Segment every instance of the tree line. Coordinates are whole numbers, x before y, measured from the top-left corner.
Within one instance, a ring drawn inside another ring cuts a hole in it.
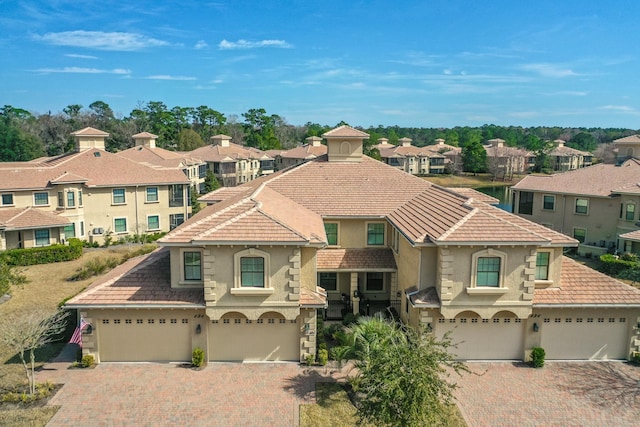
[[[0,109],[0,161],[26,161],[43,156],[52,156],[71,151],[74,146],[71,132],[90,126],[109,133],[106,143],[107,150],[115,152],[130,148],[133,144],[132,135],[146,131],[158,135],[157,146],[171,150],[189,151],[209,143],[211,136],[222,133],[232,136],[233,142],[263,150],[292,148],[301,143],[309,136],[318,136],[338,125],[348,123],[342,122],[332,126],[311,122],[300,125],[289,124],[284,117],[277,114],[268,114],[264,108],[253,108],[240,115],[226,115],[207,106],[189,107],[177,106],[170,108],[161,101],[151,101],[140,104],[127,115],[114,112],[108,104],[102,101],[95,101],[86,108],[79,104],[68,105],[58,113],[37,114],[21,108],[6,105]],[[371,146],[376,144],[379,138],[386,138],[395,145],[401,137],[411,138],[416,146],[432,145],[436,139],[441,138],[448,144],[464,148],[468,144],[482,143],[490,139],[499,138],[505,140],[505,145],[521,147],[536,152],[543,150],[546,142],[561,139],[567,141],[567,146],[586,151],[594,151],[599,144],[608,143],[616,139],[636,133],[633,129],[610,128],[519,127],[488,124],[478,127],[430,128],[387,126],[380,125],[361,129],[371,135],[365,143],[365,152],[370,153]]]

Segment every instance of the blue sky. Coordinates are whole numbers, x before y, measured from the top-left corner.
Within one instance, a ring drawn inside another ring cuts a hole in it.
[[[640,4],[637,0],[471,1],[306,1],[136,1],[130,2],[59,0],[35,1],[0,1],[0,102],[39,113],[58,112],[71,103],[86,106],[99,99],[116,111],[125,115],[146,101],[163,101],[169,108],[206,105],[229,116],[264,107],[268,114],[278,114],[292,124],[300,125],[309,121],[332,126],[342,120],[356,126],[387,126],[446,127],[487,124],[533,126],[571,126],[640,128]]]

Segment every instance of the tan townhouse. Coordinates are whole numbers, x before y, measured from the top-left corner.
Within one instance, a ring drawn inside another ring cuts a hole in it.
[[[273,158],[266,153],[255,148],[242,146],[231,142],[231,137],[220,134],[211,137],[212,144],[196,149],[188,153],[191,157],[203,160],[213,172],[220,184],[226,187],[231,187],[251,181],[262,175],[267,175],[273,173],[275,167]]]
[[[438,337],[451,332],[459,360],[523,360],[533,346],[543,346],[549,359],[627,359],[639,347],[640,291],[577,263],[563,255],[563,249],[577,245],[576,239],[486,204],[472,192],[461,195],[363,155],[363,142],[370,135],[344,125],[325,133],[328,154],[233,188],[223,188],[200,198],[213,203],[159,241],[161,249],[121,265],[65,304],[68,309],[76,309],[93,328],[83,334],[83,353],[92,354],[100,361],[189,361],[194,347],[203,348],[209,361],[247,361],[302,360],[316,352],[317,316],[339,318],[348,313],[372,314],[380,310],[395,310],[403,321]]]
[[[165,169],[143,165],[105,151],[104,141],[108,134],[92,128],[86,128],[73,133],[76,145],[74,152],[53,157],[36,159],[30,162],[0,163],[0,214],[6,218],[12,217],[4,233],[3,245],[6,249],[39,246],[60,243],[71,237],[102,243],[107,234],[116,239],[127,235],[170,230],[188,218],[190,207],[187,192],[189,181],[180,169]],[[33,220],[16,231],[10,222],[22,221],[27,217]],[[28,212],[13,219],[14,212],[29,208]],[[64,223],[63,229],[58,231],[60,223]]]
[[[527,150],[517,147],[505,146],[505,140],[496,138],[487,141],[488,144],[484,145],[487,155],[487,170],[496,177],[506,179],[510,179],[516,174],[523,174],[531,170],[535,163],[535,154]]]
[[[411,138],[402,138],[397,141],[401,144],[397,146],[389,143],[387,138],[380,138],[374,148],[378,149],[382,161],[390,166],[397,168],[413,175],[441,174],[445,172],[445,157],[436,151],[430,150],[425,147],[419,147],[413,146]]]
[[[553,140],[553,148],[549,153],[549,155],[552,171],[566,171],[578,169],[584,167],[591,166],[593,155],[589,152],[579,150],[565,146],[565,141],[561,140]]]
[[[327,153],[327,146],[322,143],[322,138],[314,136],[306,138],[307,143],[297,147],[287,150],[268,150],[267,154],[275,159],[275,170],[280,170],[314,159]]]

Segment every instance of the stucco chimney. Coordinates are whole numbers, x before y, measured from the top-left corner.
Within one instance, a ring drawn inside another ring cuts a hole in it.
[[[306,140],[309,146],[317,147],[321,145],[322,139],[322,138],[315,136],[309,136],[311,137],[307,137]]]
[[[232,138],[229,136],[221,134],[210,137],[213,145],[218,145],[222,147],[229,147]]]
[[[70,133],[74,137],[76,153],[78,152],[94,148],[96,149],[105,150],[105,138],[109,137],[109,134],[100,130],[89,127]]]
[[[343,125],[321,135],[327,140],[328,152],[328,162],[358,162],[362,161],[363,153],[363,141],[371,135],[353,128],[347,125]]]
[[[558,139],[553,141],[554,145],[559,148],[562,147],[564,147],[565,141],[560,139]]]
[[[156,140],[158,136],[147,132],[143,132],[133,135],[132,137],[134,140],[136,146],[144,146],[150,148],[156,148]]]
[[[404,137],[406,138],[403,138],[399,139],[399,141],[403,147],[407,147],[411,146],[412,139],[408,138]]]
[[[379,144],[386,145],[390,145],[387,138],[379,138],[378,141]]]
[[[505,140],[499,139],[500,138],[495,138],[487,141],[494,147],[503,147],[504,145]]]
[[[435,143],[440,146],[441,146],[445,144],[445,140],[441,138],[437,138],[439,139],[435,139]]]

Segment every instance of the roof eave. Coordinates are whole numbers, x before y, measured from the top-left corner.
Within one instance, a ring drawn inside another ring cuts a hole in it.
[[[206,303],[200,304],[159,304],[155,303],[143,304],[106,304],[76,303],[64,304],[64,309],[121,309],[125,308],[130,309],[154,309],[158,308],[167,309],[199,309],[206,308]]]
[[[611,303],[605,303],[601,304],[597,303],[560,303],[556,304],[552,303],[533,303],[532,306],[534,308],[640,308],[640,303],[623,303],[619,304]]]

